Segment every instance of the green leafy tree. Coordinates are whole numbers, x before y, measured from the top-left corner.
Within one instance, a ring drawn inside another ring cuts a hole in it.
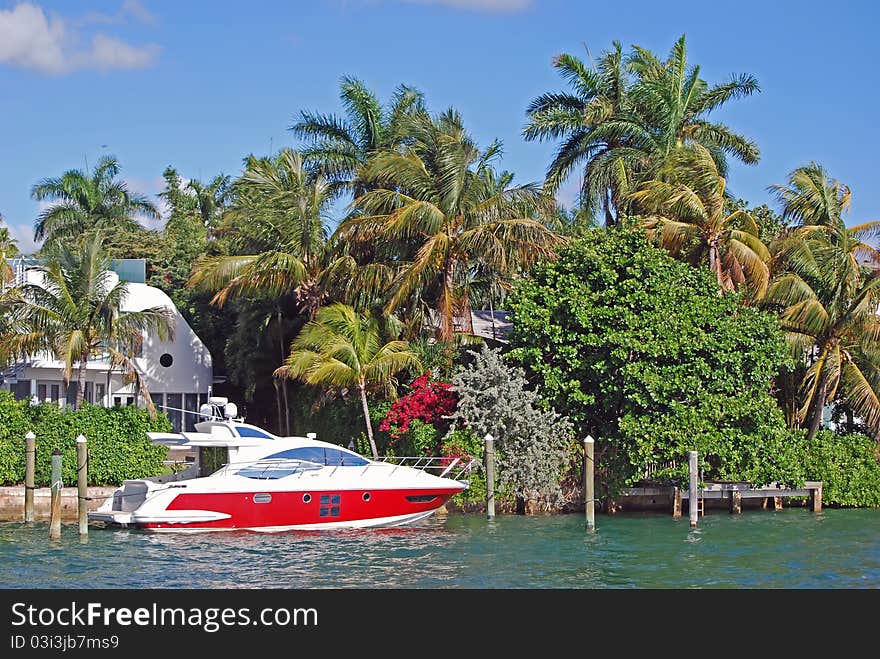
[[[0,285],[5,284],[11,281],[13,277],[13,273],[11,268],[7,262],[7,259],[15,257],[20,253],[15,239],[10,236],[9,231],[7,227],[0,227]],[[2,221],[2,215],[0,215],[0,221]]]
[[[393,324],[372,315],[360,313],[350,306],[339,303],[319,309],[315,319],[307,324],[293,342],[288,356],[283,366],[276,370],[275,375],[282,378],[295,378],[312,385],[338,389],[356,387],[359,393],[369,442],[374,458],[379,457],[371,424],[367,395],[367,389],[377,389],[388,394],[394,391],[394,375],[403,370],[421,368],[417,357],[405,341],[395,340],[383,342],[383,335],[387,334]]]
[[[422,112],[411,124],[412,142],[404,152],[387,152],[374,156],[366,170],[366,177],[380,185],[354,200],[360,215],[348,219],[337,229],[337,237],[344,242],[375,244],[386,240],[403,248],[388,264],[397,268],[386,307],[387,313],[412,302],[413,296],[423,299],[432,294],[431,306],[436,314],[438,340],[452,341],[455,316],[469,318],[468,293],[459,286],[465,271],[480,263],[485,269],[503,276],[528,267],[538,258],[549,255],[564,240],[533,217],[549,202],[535,185],[509,187],[509,178],[496,176],[489,163],[501,152],[497,141],[481,152],[465,129],[460,115],[451,109],[435,119]]]
[[[500,351],[491,349],[484,344],[479,352],[471,352],[473,360],[458,371],[453,379],[453,387],[459,398],[457,408],[452,417],[454,425],[447,436],[455,435],[463,427],[480,438],[490,433],[498,442],[501,457],[499,461],[501,490],[514,494],[521,506],[528,500],[547,509],[558,507],[565,499],[560,485],[573,443],[573,434],[570,421],[551,409],[546,410],[539,394],[529,388],[523,369],[505,363]]]
[[[788,186],[772,186],[783,207],[783,216],[792,219],[797,226],[785,234],[773,245],[778,272],[768,290],[767,302],[780,310],[780,319],[798,368],[799,387],[786,391],[791,416],[808,428],[807,439],[812,439],[819,430],[824,405],[840,399],[876,431],[880,424],[880,325],[876,312],[880,306],[880,252],[868,242],[880,234],[880,222],[870,222],[851,227],[845,225],[843,215],[849,207],[850,191],[846,186],[829,178],[822,166],[812,163],[791,173]]]
[[[134,359],[141,345],[144,332],[152,331],[162,340],[173,338],[174,318],[172,310],[166,307],[153,307],[135,312],[123,310],[128,288],[126,282],[114,280],[109,261],[102,249],[100,233],[93,233],[84,242],[81,248],[61,248],[58,256],[36,270],[42,277],[41,283],[27,283],[17,289],[19,299],[11,305],[9,326],[0,338],[0,357],[4,360],[20,359],[46,351],[63,363],[65,382],[73,379],[75,367],[78,387],[75,405],[78,409],[83,402],[87,362],[91,359],[107,354],[111,368],[119,368],[129,381],[138,384],[150,410],[155,411]]]
[[[375,94],[358,79],[346,76],[341,80],[340,97],[347,117],[301,111],[299,118],[290,128],[296,136],[306,141],[307,145],[302,151],[306,162],[314,166],[329,181],[351,190],[356,198],[370,188],[360,173],[371,157],[380,152],[395,150],[407,141],[407,122],[412,113],[422,109],[423,96],[417,89],[403,85],[398,86],[387,106],[383,108]]]
[[[784,339],[774,316],[753,307],[743,307],[736,294],[719,296],[715,277],[706,269],[695,269],[669,257],[666,251],[651,245],[641,230],[593,230],[561,251],[558,260],[535,265],[529,277],[518,282],[507,301],[514,327],[510,338],[513,355],[522,364],[553,407],[570,418],[581,437],[590,434],[596,439],[597,480],[610,494],[623,484],[632,484],[649,475],[658,480],[686,481],[686,451],[699,450],[706,478],[791,482],[799,477],[783,454],[787,432],[784,419],[769,391],[772,378],[787,361]]]
[[[746,283],[755,298],[762,298],[766,291],[769,279],[769,251],[760,239],[758,225],[747,212],[737,209],[728,213],[726,193],[726,181],[720,173],[710,151],[698,145],[681,148],[669,157],[655,179],[642,183],[631,197],[646,214],[641,223],[670,254],[697,266],[706,264],[723,291],[732,291]]]
[[[78,241],[86,234],[99,230],[109,232],[119,228],[136,229],[137,224],[135,216],[140,215],[152,219],[158,219],[159,215],[155,205],[143,196],[130,192],[126,184],[116,178],[120,170],[119,162],[115,157],[107,156],[99,160],[90,174],[78,169],[67,170],[61,177],[44,179],[31,188],[31,195],[34,200],[53,202],[39,214],[35,225],[34,240],[52,242]]]

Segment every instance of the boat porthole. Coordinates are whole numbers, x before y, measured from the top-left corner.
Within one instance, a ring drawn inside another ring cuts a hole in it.
[[[312,498],[310,494],[307,493],[303,495],[302,500],[305,503],[310,503],[310,502]]]
[[[364,492],[362,496],[364,502],[369,502],[371,497],[370,493],[368,492]]]

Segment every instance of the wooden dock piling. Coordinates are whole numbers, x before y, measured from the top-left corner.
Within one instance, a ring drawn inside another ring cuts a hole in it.
[[[587,530],[595,530],[595,503],[594,480],[594,439],[588,435],[584,440],[584,466],[585,506],[586,526]]]
[[[820,482],[819,486],[811,489],[810,502],[810,507],[812,512],[821,512],[822,508],[822,487]]]
[[[691,528],[696,528],[698,520],[698,455],[697,451],[689,451],[688,455],[689,463],[689,523]]]
[[[35,518],[34,507],[35,473],[36,451],[36,435],[30,430],[25,437],[26,459],[25,484],[24,522],[33,522]]]
[[[779,511],[783,509],[783,501],[782,497],[778,496],[774,496],[776,497],[773,497],[774,507],[774,511]]]
[[[495,516],[495,495],[494,491],[495,475],[495,464],[494,439],[491,434],[486,434],[484,438],[485,443],[484,456],[484,461],[486,477],[486,494],[487,518],[492,520]]]
[[[730,497],[729,510],[731,514],[742,514],[742,492],[735,490],[730,492]]]
[[[80,536],[88,536],[88,497],[87,493],[88,481],[88,450],[86,438],[82,434],[77,437],[76,442],[77,464],[78,512],[79,532]]]
[[[62,455],[60,450],[54,449],[51,459],[51,476],[50,480],[51,492],[50,517],[50,525],[49,536],[50,540],[61,538],[61,499],[62,479],[61,475],[62,471]]]
[[[681,489],[678,487],[674,487],[672,499],[673,503],[673,518],[677,518],[681,517],[682,513],[682,498]]]

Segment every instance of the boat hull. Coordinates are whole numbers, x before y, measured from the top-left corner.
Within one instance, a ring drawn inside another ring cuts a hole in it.
[[[169,502],[160,506],[147,504],[135,510],[117,514],[98,511],[91,517],[96,521],[133,527],[161,533],[244,530],[266,532],[397,526],[414,523],[432,514],[461,489],[461,487],[371,490],[311,490],[227,492],[180,492]]]

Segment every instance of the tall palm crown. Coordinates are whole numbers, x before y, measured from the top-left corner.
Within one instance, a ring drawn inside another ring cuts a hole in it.
[[[584,202],[592,209],[604,209],[607,222],[626,208],[627,194],[637,182],[651,178],[666,158],[682,145],[699,144],[710,150],[721,174],[726,176],[726,158],[730,156],[749,164],[757,162],[760,154],[755,144],[722,124],[708,121],[705,116],[732,99],[759,92],[758,82],[750,75],[735,76],[725,83],[710,87],[699,75],[699,66],[688,67],[685,39],[683,35],[674,45],[667,59],[663,61],[646,49],[636,46],[624,59],[619,42],[615,42],[613,50],[602,54],[593,68],[572,55],[563,55],[554,60],[554,65],[573,88],[574,93],[550,93],[537,98],[528,109],[529,121],[523,133],[527,140],[563,139],[547,171],[546,184],[552,192],[580,167],[585,166],[581,191]]]
[[[446,341],[452,340],[454,315],[470,315],[466,295],[456,286],[466,270],[476,263],[501,274],[527,269],[536,259],[550,255],[563,240],[534,217],[556,210],[535,184],[511,187],[508,177],[497,178],[490,163],[501,151],[497,141],[481,152],[467,132],[458,113],[450,109],[435,119],[424,112],[412,120],[409,130],[413,142],[401,151],[377,154],[365,169],[365,177],[378,187],[358,197],[353,204],[358,212],[340,225],[335,236],[341,242],[392,245],[399,251],[391,254],[387,264],[397,270],[390,288],[386,312],[412,303],[413,297],[431,296],[431,304],[437,315],[437,337]]]
[[[323,178],[314,176],[307,171],[300,154],[290,148],[282,150],[276,158],[246,158],[244,174],[234,183],[234,198],[217,231],[228,238],[233,250],[239,254],[207,257],[197,264],[190,280],[190,285],[218,291],[212,302],[221,305],[230,298],[243,294],[275,296],[291,293],[298,297],[300,303],[310,310],[317,308],[321,294],[317,287],[324,263],[329,206],[332,200],[331,185]]]
[[[88,232],[136,227],[135,215],[142,215],[152,219],[159,219],[159,214],[154,204],[145,197],[129,191],[125,182],[115,179],[121,169],[117,159],[111,156],[105,156],[98,161],[90,175],[81,170],[73,169],[67,171],[58,178],[47,178],[34,185],[30,193],[34,200],[54,202],[40,213],[35,224],[34,239],[60,242],[78,239]]]
[[[18,255],[19,250],[16,244],[17,240],[11,237],[7,227],[0,227],[0,284],[4,284],[11,281],[13,277],[13,273],[11,268],[7,262],[7,259]],[[0,215],[0,221],[2,221],[2,215]]]
[[[315,319],[306,325],[291,345],[290,353],[283,366],[275,371],[277,377],[300,379],[313,385],[337,388],[357,387],[360,396],[368,437],[374,457],[379,457],[370,421],[366,390],[372,388],[382,389],[387,395],[393,388],[395,375],[402,370],[422,368],[418,358],[405,341],[393,340],[382,342],[389,329],[388,319],[380,319],[368,313],[359,313],[350,306],[338,303],[319,309]]]
[[[812,438],[818,431],[825,403],[842,399],[873,428],[880,427],[880,325],[876,312],[880,306],[880,252],[867,242],[880,235],[880,222],[870,222],[851,227],[845,225],[843,215],[850,205],[849,187],[830,179],[821,165],[813,163],[793,171],[788,184],[770,187],[783,205],[784,216],[797,224],[773,244],[777,274],[768,290],[767,301],[781,309],[780,317],[797,364],[803,364],[796,418],[808,428],[808,437]]]
[[[762,298],[766,291],[769,279],[769,251],[760,239],[758,227],[751,215],[741,209],[727,213],[726,182],[709,150],[699,145],[680,148],[669,156],[654,180],[643,182],[630,198],[645,212],[642,223],[673,256],[683,258],[694,265],[706,263],[723,291],[731,291],[744,284],[748,285],[755,298]]]
[[[73,378],[74,367],[78,364],[76,406],[80,407],[84,394],[86,367],[90,358],[108,355],[111,368],[122,370],[128,382],[137,382],[150,410],[154,409],[149,393],[144,386],[134,359],[141,345],[144,331],[154,331],[161,341],[174,336],[174,318],[172,310],[167,307],[154,307],[135,312],[122,311],[129,289],[124,281],[114,281],[109,261],[102,249],[100,233],[89,235],[80,248],[62,248],[56,257],[38,269],[43,281],[38,284],[25,284],[18,288],[17,300],[11,304],[8,329],[0,339],[0,356],[6,362],[47,351],[64,364],[64,380],[68,382]]]
[[[368,186],[359,173],[371,156],[382,151],[395,149],[407,140],[406,126],[409,116],[422,108],[423,97],[420,91],[401,84],[395,91],[387,107],[383,108],[373,91],[369,90],[360,80],[345,76],[340,84],[340,96],[347,118],[303,111],[290,129],[296,136],[309,142],[303,152],[306,162],[315,167],[328,180],[351,190],[356,197],[365,192]]]

